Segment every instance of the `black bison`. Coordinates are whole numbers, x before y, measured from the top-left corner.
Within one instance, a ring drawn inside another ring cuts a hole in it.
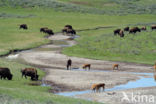
[[[27,76],[31,77],[31,80],[38,80],[39,75],[37,74],[37,70],[33,68],[26,68],[21,70],[22,76],[23,77],[24,75],[27,80]]]
[[[69,59],[67,61],[67,70],[71,69],[69,70],[71,70],[72,61],[73,60]]]
[[[22,29],[28,29],[27,25],[25,24],[21,24],[19,28]]]
[[[141,30],[146,31],[146,26],[143,26],[141,29]]]
[[[65,33],[70,34],[76,34],[76,31],[73,29],[67,29],[67,32]]]
[[[2,79],[6,79],[7,77],[8,80],[12,80],[13,75],[11,73],[9,68],[4,68],[0,67],[0,78]]]
[[[62,28],[62,33],[65,34],[63,33],[70,34],[76,34],[76,32],[71,25],[65,25],[63,30]]]
[[[134,27],[130,29],[129,32],[130,33],[142,32],[140,31],[142,30],[138,28],[138,27]]]
[[[124,37],[124,33],[123,30],[119,30],[121,31],[119,33],[120,37]]]
[[[114,30],[114,35],[119,34],[119,33],[121,29],[118,29]]]
[[[46,33],[45,30],[49,28],[45,27],[42,27],[44,28],[40,28],[40,32]]]
[[[152,25],[151,28],[152,30],[156,29],[156,25]]]
[[[53,30],[49,29],[45,29],[45,33],[47,33],[49,35],[54,35]]]
[[[125,31],[129,31],[129,27],[125,27],[124,30]]]

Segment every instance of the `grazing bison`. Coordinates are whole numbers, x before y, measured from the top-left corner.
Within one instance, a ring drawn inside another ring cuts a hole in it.
[[[28,29],[27,25],[25,24],[21,24],[19,28],[22,29]]]
[[[105,89],[105,84],[104,83],[101,83],[97,84],[93,84],[91,87],[91,91],[92,89],[95,93],[95,91],[98,92],[99,91],[100,93],[100,88],[103,88],[103,92]]]
[[[125,27],[124,30],[125,31],[129,31],[129,27]]]
[[[152,25],[151,28],[152,30],[156,29],[156,25]]]
[[[114,31],[114,35],[119,34],[119,33],[121,30],[122,29],[117,29],[115,30]]]
[[[0,78],[3,79],[1,78],[6,79],[7,77],[8,80],[12,80],[13,75],[11,73],[9,68],[4,68],[0,67]]]
[[[45,27],[42,27],[44,28],[40,28],[40,32],[46,33],[46,30],[49,28]]]
[[[54,35],[53,31],[50,29],[45,29],[45,33],[47,33],[49,35]]]
[[[114,64],[113,66],[113,70],[117,69],[118,71],[119,64]]]
[[[137,27],[133,27],[135,28],[131,28],[129,31],[129,33],[133,33],[140,32],[142,31]]]
[[[76,34],[76,32],[71,25],[66,25],[65,25],[63,30],[62,28],[62,33],[65,34],[63,33],[69,34],[73,34],[71,35]]]
[[[26,68],[21,70],[22,76],[23,77],[24,75],[27,80],[27,76],[30,76],[31,78],[31,80],[38,80],[39,75],[37,75],[37,70],[33,68]]]
[[[146,31],[146,26],[143,26],[141,29],[141,30]]]
[[[91,64],[85,64],[81,67],[86,70],[87,67],[89,71],[91,67]]]
[[[121,31],[119,33],[120,37],[124,37],[124,33],[123,30],[119,30]]]

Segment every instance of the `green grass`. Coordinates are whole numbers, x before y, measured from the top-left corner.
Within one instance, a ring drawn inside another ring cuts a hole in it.
[[[0,19],[1,24],[0,25],[1,30],[0,37],[1,41],[0,42],[0,54],[4,54],[9,52],[9,50],[16,49],[23,49],[30,48],[38,46],[42,44],[48,43],[48,40],[44,39],[43,38],[44,34],[40,33],[39,30],[40,27],[44,27],[46,26],[54,30],[54,32],[61,31],[64,25],[69,24],[74,25],[72,26],[76,29],[80,29],[91,28],[99,26],[117,26],[129,24],[142,23],[152,23],[155,19],[155,15],[137,15],[117,16],[99,15],[91,14],[71,13],[61,12],[57,12],[50,9],[46,9],[26,8],[27,9],[19,8],[8,8],[4,7],[0,9],[0,14],[2,14],[2,16]],[[20,30],[18,25],[23,23],[27,24],[29,29],[27,30]]]
[[[29,66],[28,66],[14,62],[10,62],[4,59],[0,59],[0,66],[3,67],[9,67],[13,76],[13,80],[10,81],[6,80],[0,80],[0,104],[5,104],[3,103],[8,102],[7,104],[43,104],[97,104],[99,103],[91,102],[87,101],[78,99],[69,98],[55,95],[47,91],[51,88],[50,87],[32,86],[28,85],[29,83],[37,83],[35,82],[36,81],[32,82],[29,77],[29,79],[26,79],[21,77],[21,73],[20,71],[21,69],[27,67],[31,67]],[[45,74],[44,72],[38,69],[38,74],[40,75],[39,79],[41,80],[41,79]]]
[[[132,62],[141,63],[152,64],[155,62],[156,58],[156,35],[156,31],[151,31],[149,27],[147,32],[141,32],[134,35],[132,34],[124,33],[126,34],[124,38],[120,38],[119,36],[114,36],[113,33],[113,29],[98,30],[94,30],[86,32],[81,32],[81,38],[77,40],[79,44],[72,47],[66,48],[64,49],[63,53],[68,54],[66,55],[74,56],[90,58],[95,59],[106,60],[119,61]]]

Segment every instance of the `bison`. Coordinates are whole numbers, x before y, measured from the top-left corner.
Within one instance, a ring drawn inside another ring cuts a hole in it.
[[[71,69],[69,70],[71,70],[72,61],[73,60],[69,59],[67,61],[67,70]]]
[[[121,29],[118,29],[114,30],[114,35],[119,34],[119,33]]]
[[[6,79],[7,77],[8,80],[12,80],[13,75],[11,73],[9,68],[4,68],[0,67],[0,78],[2,79]]]
[[[130,29],[129,32],[130,33],[142,32],[141,31],[138,27],[134,27]]]
[[[67,29],[67,33],[66,31],[67,34],[73,34],[71,35],[76,34],[76,31],[73,29]]]
[[[113,70],[117,69],[118,71],[119,64],[114,64],[113,66]]]
[[[40,27],[40,32],[46,33],[46,29],[49,29],[46,27],[42,27],[41,29]]]
[[[45,33],[47,33],[49,35],[54,35],[53,31],[50,29],[45,29]]]
[[[103,88],[103,92],[105,89],[105,83],[101,83],[97,84],[93,84],[91,87],[91,91],[92,89],[95,93],[96,90],[96,92],[100,91],[100,88]]]
[[[27,31],[28,28],[26,24],[21,24],[19,28],[22,29],[26,29]]]
[[[121,31],[119,33],[120,37],[124,37],[124,33],[123,30],[119,30]]]
[[[125,27],[124,30],[125,31],[129,31],[129,27]]]
[[[27,76],[31,77],[31,80],[38,80],[39,75],[37,74],[37,70],[33,68],[26,68],[21,70],[22,76],[23,77],[24,75],[27,80]]]
[[[65,34],[63,33],[69,34],[73,34],[71,35],[76,34],[76,32],[71,25],[66,25],[65,25],[63,30],[62,28],[62,33]]]
[[[151,28],[152,30],[156,29],[156,25],[152,25]]]
[[[87,67],[89,71],[91,67],[91,64],[85,64],[81,67],[86,70]]]

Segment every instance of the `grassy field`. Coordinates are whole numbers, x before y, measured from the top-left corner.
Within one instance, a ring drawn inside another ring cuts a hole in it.
[[[155,15],[146,15],[148,14],[142,15],[135,15],[115,16],[104,15],[88,14],[77,13],[57,12],[50,9],[23,8],[19,8],[3,7],[0,9],[0,13],[1,15],[0,20],[1,24],[0,25],[1,31],[0,40],[1,38],[0,45],[1,49],[0,50],[0,54],[4,54],[9,52],[9,50],[16,49],[23,49],[30,48],[38,46],[42,44],[48,43],[48,40],[44,39],[43,37],[45,34],[40,33],[39,30],[42,27],[48,27],[52,29],[56,32],[61,31],[64,25],[69,24],[74,25],[72,26],[76,29],[84,29],[96,27],[101,26],[116,26],[120,27],[124,25],[133,24],[141,24],[141,23],[145,24],[149,24],[154,22],[155,20]],[[18,25],[23,23],[27,24],[29,29],[27,30],[20,30]]]
[[[114,36],[113,33],[112,29],[102,30],[94,30],[86,32],[81,32],[81,38],[76,40],[80,43],[77,45],[72,47],[66,48],[65,48],[63,52],[68,55],[73,56],[83,57],[95,59],[106,60],[116,61],[133,62],[139,63],[154,64],[156,57],[156,45],[155,47],[156,41],[156,31],[151,31],[148,27],[148,31],[135,34],[124,33],[126,34],[124,38],[120,38],[119,36]],[[87,35],[90,34],[89,36]]]

